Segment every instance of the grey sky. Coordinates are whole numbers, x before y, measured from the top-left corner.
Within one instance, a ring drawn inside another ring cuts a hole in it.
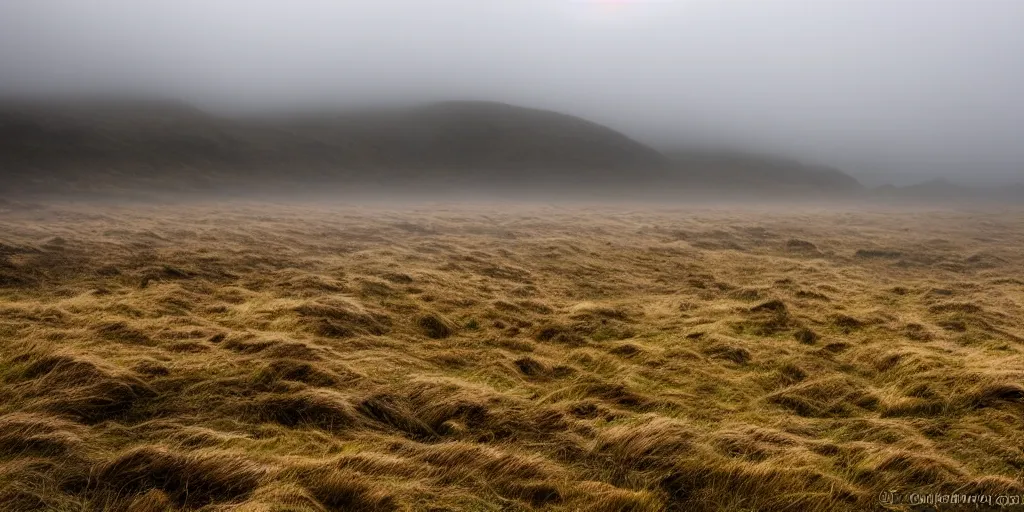
[[[844,166],[873,182],[872,173],[889,174],[894,181],[943,175],[990,180],[1024,180],[1024,1],[1016,0],[419,0],[0,0],[0,91],[141,90],[179,97],[208,108],[249,108],[255,106],[358,102],[365,100],[490,99],[560,110],[603,122],[654,145],[727,140]]]

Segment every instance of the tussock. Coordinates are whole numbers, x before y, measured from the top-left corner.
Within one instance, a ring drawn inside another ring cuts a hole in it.
[[[123,322],[114,322],[103,325],[96,329],[98,335],[113,341],[119,341],[127,343],[144,344],[152,344],[149,336],[140,330],[130,327],[127,323]]]
[[[372,315],[364,311],[358,304],[351,300],[336,300],[312,302],[297,306],[295,310],[309,326],[312,332],[321,336],[343,338],[362,334],[383,335],[388,331],[390,320],[384,315]]]
[[[418,318],[417,325],[421,331],[426,337],[434,339],[441,339],[450,337],[454,334],[456,327],[451,321],[436,314],[427,314]]]
[[[30,413],[10,413],[0,417],[0,456],[7,457],[41,456],[56,457],[74,454],[84,444],[81,435],[84,431],[79,425],[56,417]]]
[[[804,344],[814,344],[819,338],[818,334],[811,330],[807,328],[799,328],[794,334],[794,338],[800,342]]]
[[[391,427],[412,438],[422,440],[431,440],[439,437],[438,433],[428,424],[416,416],[407,400],[393,395],[379,394],[363,400],[359,403],[358,411],[368,418],[380,424]]]
[[[140,401],[153,397],[155,393],[146,383],[129,373],[109,368],[83,357],[67,354],[53,354],[41,355],[32,351],[13,357],[12,362],[20,363],[20,374],[14,379],[21,382],[15,388],[22,398],[33,400],[27,408],[31,410],[40,410],[76,418],[81,421],[91,423],[123,417]]]
[[[749,350],[741,346],[725,341],[717,341],[706,348],[702,351],[708,356],[721,359],[742,365],[748,363],[751,359],[751,354]]]
[[[621,425],[605,429],[597,440],[594,449],[597,454],[609,458],[611,463],[624,468],[637,468],[641,470],[672,467],[678,458],[693,454],[696,449],[694,442],[695,434],[688,426],[681,422],[659,417],[646,417],[642,423]]]
[[[215,502],[231,502],[244,497],[256,489],[269,473],[267,469],[242,457],[226,454],[197,454],[181,455],[159,447],[143,447],[124,452],[107,461],[94,467],[90,473],[89,486],[97,492],[115,495],[134,494],[158,489],[179,506],[193,507]]]
[[[741,426],[730,429],[723,429],[716,433],[711,441],[712,445],[722,454],[729,457],[736,457],[752,461],[763,461],[773,457],[784,455],[788,452],[796,450],[801,441],[791,434],[753,426]]]
[[[1024,405],[1024,385],[1018,382],[991,382],[979,385],[970,391],[965,398],[966,403],[971,407],[983,408],[984,407],[994,407],[1002,404],[1019,406]]]
[[[861,249],[856,251],[855,256],[859,258],[864,258],[868,259],[871,258],[894,259],[903,256],[902,252],[893,250],[877,249]]]
[[[272,362],[262,369],[256,379],[267,382],[279,380],[287,380],[299,382],[319,387],[333,387],[360,379],[361,376],[351,371],[339,373],[318,364],[304,361],[289,359],[283,359]]]
[[[946,302],[948,303],[937,304],[929,308],[929,311],[933,313],[952,313],[975,314],[982,312],[982,308],[976,304],[957,302]]]
[[[341,431],[355,424],[358,420],[354,409],[350,403],[337,393],[325,390],[305,390],[285,395],[275,394],[262,397],[248,407],[250,415],[260,421],[272,421],[288,427],[294,427],[306,425],[330,431]]]
[[[547,324],[537,328],[534,334],[534,339],[541,342],[549,342],[577,346],[583,345],[587,342],[576,330],[571,327],[561,324]]]
[[[796,252],[813,253],[818,253],[818,247],[811,242],[805,240],[795,239],[788,239],[785,245],[788,250]]]
[[[837,314],[832,317],[831,323],[835,326],[846,332],[864,327],[865,323],[857,318],[844,314]]]
[[[878,406],[879,398],[863,385],[852,379],[839,377],[810,380],[784,389],[767,396],[768,401],[786,408],[801,416],[814,417],[844,417],[856,414],[856,409],[874,410]]]

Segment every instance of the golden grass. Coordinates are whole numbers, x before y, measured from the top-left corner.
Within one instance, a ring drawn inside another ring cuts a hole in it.
[[[5,510],[234,510],[257,511],[397,510],[792,510],[874,510],[878,491],[1024,493],[1024,358],[1020,353],[1024,330],[1024,211],[908,211],[501,207],[376,207],[208,203],[153,206],[58,205],[0,212],[0,502]]]

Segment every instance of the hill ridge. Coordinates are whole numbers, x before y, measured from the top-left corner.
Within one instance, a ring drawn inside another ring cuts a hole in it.
[[[401,107],[239,116],[216,116],[177,101],[133,99],[120,103],[113,101],[0,102],[0,168],[3,172],[6,191],[48,192],[114,189],[161,189],[202,190],[290,184],[321,185],[395,187],[417,190],[491,189],[514,190],[548,189],[569,192],[589,190],[668,191],[708,187],[804,189],[828,192],[847,192],[861,189],[854,179],[838,171],[808,168],[797,163],[760,165],[756,162],[699,161],[673,158],[610,127],[574,115],[492,101],[452,100]]]

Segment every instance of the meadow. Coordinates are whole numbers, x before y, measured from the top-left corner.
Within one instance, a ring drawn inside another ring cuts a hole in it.
[[[758,206],[375,204],[282,203],[211,200],[164,204],[6,203],[0,207],[0,498],[3,510],[114,511],[527,511],[879,510],[880,491],[1024,495],[1024,211],[1013,208]]]

